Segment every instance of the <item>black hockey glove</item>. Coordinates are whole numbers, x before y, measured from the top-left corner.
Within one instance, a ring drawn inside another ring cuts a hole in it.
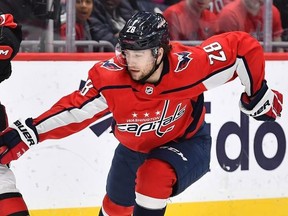
[[[15,56],[18,53],[22,37],[21,27],[15,23],[14,23],[12,15],[8,14],[4,14],[0,15],[0,82],[10,77],[11,73],[11,61]]]

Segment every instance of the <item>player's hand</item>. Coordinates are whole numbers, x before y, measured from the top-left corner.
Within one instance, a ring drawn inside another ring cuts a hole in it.
[[[25,121],[26,122],[22,122],[19,120],[15,121],[12,125],[2,132],[0,134],[0,163],[3,164],[9,164],[12,160],[16,160],[22,155],[32,146],[38,143],[38,135],[35,128],[32,124],[32,119],[30,118]]]
[[[6,112],[5,106],[0,103],[0,132],[4,130],[4,129],[8,127],[8,120]]]
[[[283,102],[283,95],[279,92],[275,90],[271,90],[267,85],[265,80],[260,90],[259,90],[255,96],[249,98],[247,94],[246,93],[242,93],[239,105],[242,112],[256,119],[256,120],[265,121],[275,121],[277,117],[281,117],[282,106]]]

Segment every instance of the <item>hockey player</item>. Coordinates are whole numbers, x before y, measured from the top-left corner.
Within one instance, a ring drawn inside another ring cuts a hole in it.
[[[20,44],[22,39],[21,32],[21,27],[14,22],[14,17],[10,14],[5,14],[0,12],[0,82],[1,82],[10,77],[12,71],[11,66],[11,61],[18,52]],[[26,204],[25,203],[20,192],[16,187],[15,178],[13,172],[7,167],[8,163],[6,164],[0,164],[0,215],[2,216],[6,215],[13,216],[25,216],[29,215]],[[7,126],[8,122],[6,113],[4,105],[0,104],[0,131],[3,131]]]
[[[279,117],[282,110],[282,94],[269,88],[264,75],[264,57],[262,47],[254,38],[243,32],[231,32],[211,37],[197,47],[184,46],[178,43],[169,41],[167,22],[161,14],[155,14],[147,12],[138,12],[129,20],[121,31],[119,37],[119,49],[114,58],[96,64],[90,69],[86,85],[80,90],[63,97],[47,111],[36,118],[29,118],[25,121],[17,120],[0,135],[0,144],[2,151],[0,162],[6,164],[18,158],[30,148],[38,143],[48,139],[59,139],[82,130],[96,120],[100,118],[109,111],[113,113],[112,129],[115,136],[120,142],[116,149],[107,180],[107,192],[99,216],[160,216],[164,215],[168,198],[179,194],[209,171],[211,140],[204,118],[205,114],[203,92],[211,89],[239,77],[245,89],[240,98],[240,110],[257,120],[272,121]]]

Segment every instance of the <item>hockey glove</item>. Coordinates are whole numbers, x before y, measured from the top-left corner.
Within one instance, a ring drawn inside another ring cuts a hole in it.
[[[9,164],[12,160],[16,160],[22,155],[32,146],[38,143],[38,135],[36,129],[32,124],[32,118],[28,118],[25,122],[22,122],[18,120],[16,121],[9,127],[1,133],[0,134],[0,163],[3,164]]]
[[[17,25],[13,20],[13,16],[10,14],[3,14],[1,15],[0,16],[0,82],[10,77],[11,73],[11,62],[10,62],[18,52],[22,38],[22,35],[21,26]]]
[[[241,111],[249,116],[261,121],[275,121],[277,117],[281,117],[282,106],[283,102],[283,95],[277,91],[275,90],[271,90],[267,85],[266,81],[263,81],[263,83],[261,89],[254,96],[250,97],[245,93],[242,93],[239,105]]]

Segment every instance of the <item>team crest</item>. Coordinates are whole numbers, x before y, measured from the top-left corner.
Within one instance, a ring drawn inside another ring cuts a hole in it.
[[[191,52],[187,52],[183,51],[185,52],[174,53],[178,56],[178,61],[177,66],[175,70],[175,72],[180,72],[187,68],[190,62],[193,58],[191,58],[188,56],[192,53]]]
[[[123,68],[116,64],[113,59],[109,59],[111,60],[108,60],[104,62],[103,63],[101,66],[102,67],[112,71],[116,71],[124,69]]]

